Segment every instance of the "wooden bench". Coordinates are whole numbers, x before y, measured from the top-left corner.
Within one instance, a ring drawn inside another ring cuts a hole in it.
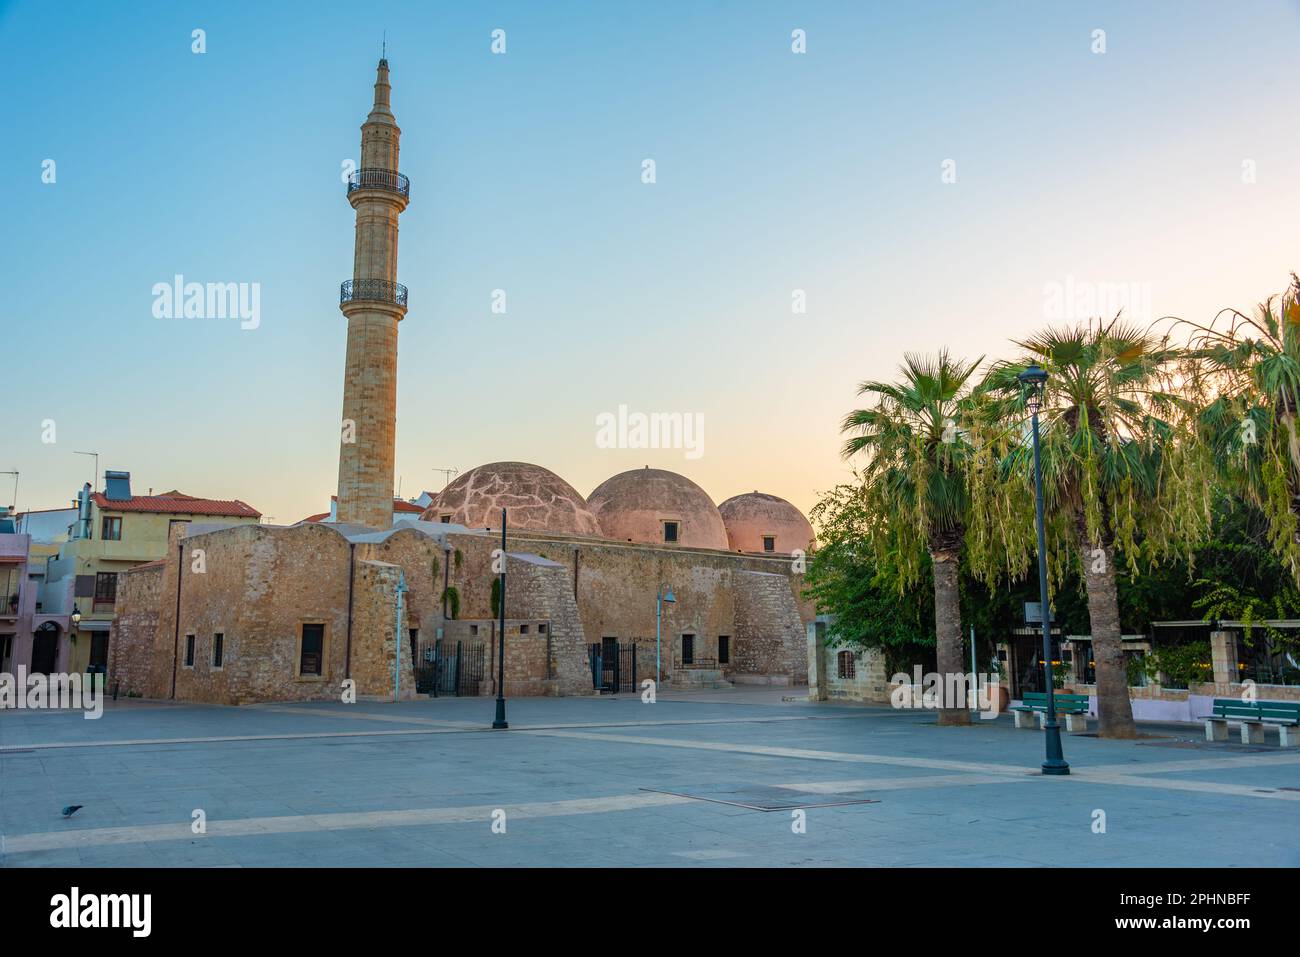
[[[1058,715],[1064,716],[1066,731],[1070,733],[1087,733],[1087,714],[1090,700],[1088,695],[1054,693],[1055,709]],[[1028,692],[1023,695],[1021,704],[1010,709],[1013,713],[1016,728],[1033,728],[1034,715],[1037,715],[1037,724],[1040,728],[1045,724],[1047,707],[1047,693]]]
[[[1281,747],[1300,747],[1300,702],[1271,702],[1267,701],[1247,702],[1236,699],[1214,699],[1212,715],[1204,717],[1206,740],[1221,742],[1228,741],[1228,721],[1233,720],[1241,722],[1241,743],[1246,744],[1263,744],[1265,740],[1264,728],[1266,724],[1277,724],[1279,731],[1279,742]]]

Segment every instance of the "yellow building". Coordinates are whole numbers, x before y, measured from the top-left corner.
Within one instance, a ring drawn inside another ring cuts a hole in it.
[[[46,614],[66,615],[68,641],[55,641],[55,660],[49,670],[80,672],[107,665],[109,628],[114,615],[118,574],[138,565],[161,559],[168,553],[168,542],[174,528],[194,523],[209,528],[260,523],[261,513],[242,501],[199,498],[174,490],[157,495],[132,495],[129,472],[105,472],[105,492],[92,492],[88,482],[78,497],[76,518],[70,529],[68,540],[60,545],[57,557],[49,560],[42,604]]]

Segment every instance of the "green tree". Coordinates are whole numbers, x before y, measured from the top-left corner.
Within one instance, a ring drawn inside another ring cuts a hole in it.
[[[1135,575],[1143,561],[1151,563],[1182,550],[1187,555],[1202,537],[1209,520],[1209,488],[1191,423],[1192,405],[1173,388],[1181,352],[1118,319],[1047,330],[1016,343],[1025,353],[1020,360],[994,363],[981,387],[1001,398],[1000,415],[1022,436],[1028,436],[1027,398],[1016,376],[1035,363],[1048,373],[1040,409],[1043,478],[1054,580],[1059,583],[1072,558],[1084,580],[1096,671],[1100,737],[1136,737],[1122,647],[1116,561],[1118,549]],[[1017,442],[1006,460],[1006,480],[1023,486],[1023,512],[1032,511],[1032,449],[1027,438]],[[1026,524],[1007,524],[1007,555],[1023,563],[1034,550],[1026,541]]]
[[[1219,475],[1233,491],[1262,510],[1268,521],[1267,538],[1298,584],[1300,580],[1300,416],[1300,278],[1293,272],[1291,289],[1279,297],[1271,297],[1258,307],[1254,318],[1234,309],[1222,310],[1208,326],[1181,320],[1192,329],[1189,353],[1192,361],[1186,387],[1202,408],[1199,424]]]
[[[857,393],[871,398],[869,407],[851,412],[844,418],[841,431],[852,434],[842,447],[845,459],[862,453],[863,523],[866,538],[873,547],[878,574],[902,592],[917,579],[928,555],[933,578],[936,665],[943,675],[965,673],[959,587],[959,563],[965,539],[968,501],[964,465],[974,452],[967,427],[972,400],[970,382],[981,360],[970,362],[954,359],[944,350],[935,357],[907,354],[896,382],[863,381]],[[969,713],[963,702],[946,702],[937,719],[941,725],[969,724]]]

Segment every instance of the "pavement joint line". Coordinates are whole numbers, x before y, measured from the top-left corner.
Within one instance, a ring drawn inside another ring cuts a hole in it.
[[[153,746],[175,744],[193,744],[326,738],[466,733],[495,733],[486,723],[450,722],[428,719],[374,717],[374,720],[403,724],[438,725],[434,728],[287,733],[252,735],[225,735],[193,737],[129,739],[85,740],[0,745],[0,754],[39,750],[97,747]],[[639,727],[755,723],[814,720],[810,717],[790,716],[784,717],[667,720],[659,722],[565,723],[550,725],[514,725],[511,730],[529,732],[573,728]],[[358,715],[337,714],[338,717],[350,718]],[[336,712],[320,712],[334,717]],[[313,713],[305,710],[292,713]]]
[[[579,815],[695,803],[691,798],[647,792],[633,794],[522,804],[505,803],[456,807],[292,815],[224,820],[207,818],[206,833],[193,833],[190,820],[164,824],[79,829],[11,835],[4,840],[8,854],[95,846],[277,834],[460,823],[491,823],[494,810],[504,810],[508,818],[532,818]]]

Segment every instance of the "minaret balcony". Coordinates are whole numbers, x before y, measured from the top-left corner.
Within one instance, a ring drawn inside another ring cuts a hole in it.
[[[399,283],[375,279],[355,279],[342,282],[340,292],[340,305],[359,302],[375,302],[398,307],[404,311],[407,307],[408,292],[406,287]]]
[[[406,176],[395,171],[379,168],[363,168],[354,171],[348,176],[347,191],[348,196],[359,190],[380,190],[397,194],[409,201],[409,180]]]

